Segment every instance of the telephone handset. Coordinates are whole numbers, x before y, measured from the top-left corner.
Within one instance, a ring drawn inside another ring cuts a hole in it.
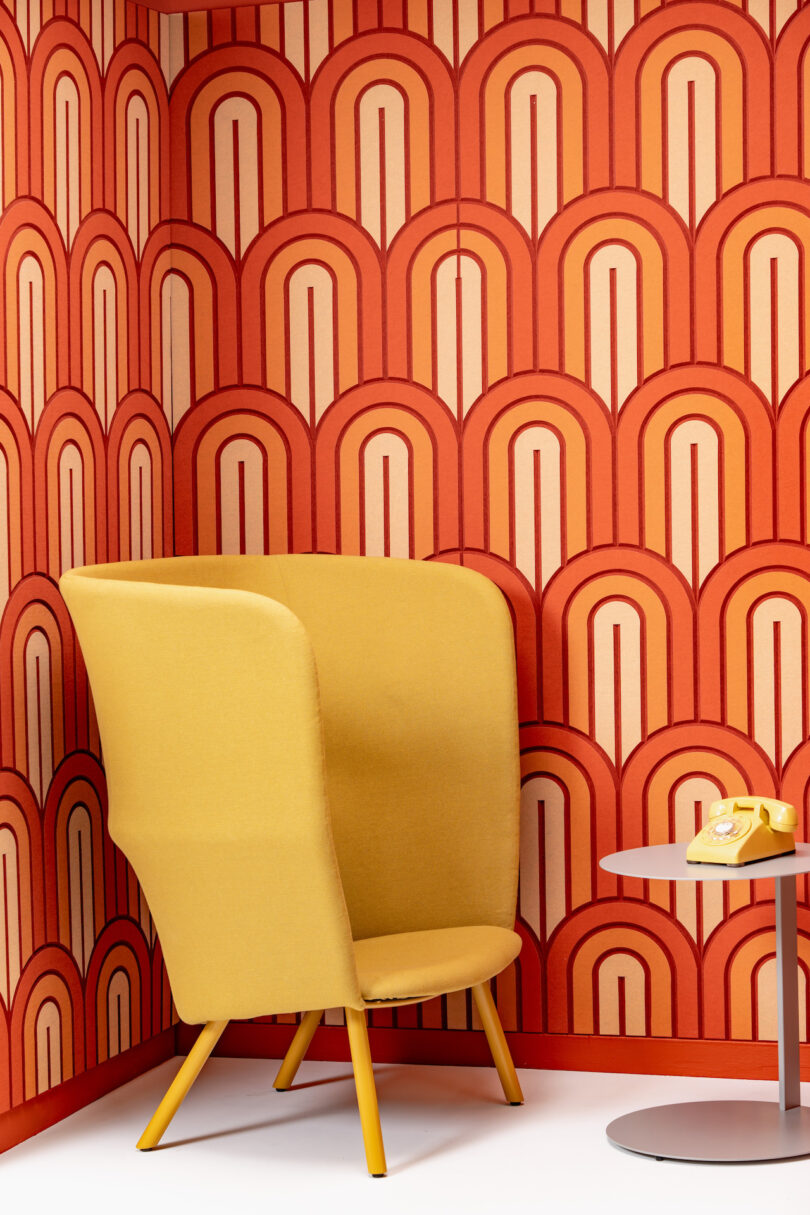
[[[706,863],[736,866],[795,852],[793,833],[798,825],[797,813],[792,805],[773,799],[749,796],[739,796],[716,801],[710,806],[709,821],[688,846],[686,858],[689,863]]]

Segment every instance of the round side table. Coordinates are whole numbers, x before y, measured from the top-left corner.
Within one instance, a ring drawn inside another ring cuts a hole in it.
[[[602,868],[616,875],[654,880],[686,881],[775,879],[779,1101],[707,1101],[672,1104],[640,1110],[622,1116],[608,1124],[607,1137],[615,1146],[658,1158],[721,1163],[784,1160],[810,1154],[810,1109],[802,1106],[800,1094],[796,876],[810,872],[810,843],[797,843],[795,853],[739,867],[686,863],[686,844],[679,843],[638,848],[612,854],[599,861]]]

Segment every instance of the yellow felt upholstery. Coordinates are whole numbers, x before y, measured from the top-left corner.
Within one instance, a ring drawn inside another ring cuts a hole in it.
[[[268,557],[188,557],[88,567],[65,574],[60,584],[77,629],[96,705],[110,796],[109,830],[139,876],[159,933],[178,1012],[191,1022],[247,1017],[339,1005],[360,1009],[373,992],[425,986],[429,995],[489,978],[515,957],[514,921],[518,854],[518,754],[513,642],[508,609],[498,589],[481,575],[449,564],[307,555]],[[391,944],[387,977],[381,937]]]
[[[354,942],[360,987],[364,1000],[369,1002],[424,999],[447,992],[464,989],[487,980],[510,964],[521,950],[521,938],[511,930],[490,926],[474,926],[430,930],[371,938]]]

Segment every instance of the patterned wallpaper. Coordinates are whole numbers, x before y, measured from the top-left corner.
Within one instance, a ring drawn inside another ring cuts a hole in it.
[[[172,1025],[171,1001],[152,921],[131,871],[106,835],[106,795],[98,738],[83,666],[56,582],[62,570],[86,561],[172,551],[171,430],[148,376],[149,281],[142,269],[146,249],[157,252],[168,243],[168,164],[159,132],[167,139],[166,83],[160,71],[160,19],[130,5],[30,2],[0,8],[0,663],[0,1111],[19,1110],[0,1119],[3,1144],[42,1125],[24,1104],[72,1080],[74,1103],[98,1094],[82,1086],[82,1076]]]
[[[606,1065],[616,1036],[747,1041],[776,1036],[772,889],[764,882],[675,886],[617,880],[596,866],[614,848],[691,837],[713,798],[747,789],[796,802],[807,838],[810,569],[810,392],[806,264],[810,229],[810,9],[792,0],[533,0],[309,0],[166,17],[120,0],[10,0],[0,12],[0,601],[0,1110],[18,1105],[170,1026],[173,1015],[154,930],[132,874],[105,834],[104,781],[84,670],[55,582],[63,569],[87,561],[190,552],[330,551],[464,562],[495,579],[512,605],[518,655],[524,774],[520,961],[497,985],[505,1026],[521,1035],[601,1035]],[[463,996],[374,1016],[391,1030],[472,1025]],[[810,971],[810,907],[800,906],[803,1033]]]

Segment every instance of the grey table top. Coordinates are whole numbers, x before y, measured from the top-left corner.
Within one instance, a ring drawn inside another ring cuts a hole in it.
[[[675,843],[638,848],[614,853],[602,858],[599,863],[604,870],[623,876],[652,879],[698,881],[717,880],[731,881],[781,877],[810,873],[810,843],[796,843],[796,853],[735,867],[707,864],[689,864],[685,859],[687,843]]]

